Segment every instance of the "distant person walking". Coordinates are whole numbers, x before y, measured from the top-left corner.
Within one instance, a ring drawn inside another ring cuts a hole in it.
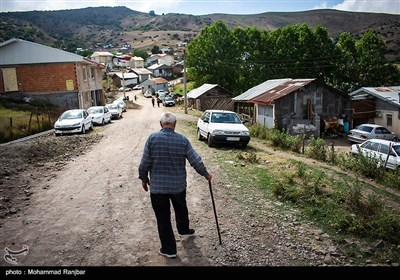
[[[152,99],[151,101],[152,103],[153,108],[155,105],[155,101],[153,97],[150,99]]]
[[[146,141],[140,164],[138,169],[139,177],[142,181],[142,187],[147,192],[150,185],[150,193],[151,203],[156,217],[159,236],[161,243],[160,254],[169,258],[175,258],[177,253],[176,242],[171,222],[170,202],[171,202],[175,212],[176,225],[179,236],[185,237],[194,235],[195,231],[189,227],[189,218],[186,200],[186,185],[186,159],[197,172],[211,182],[212,176],[208,172],[201,158],[193,148],[187,137],[175,132],[176,120],[176,116],[172,113],[168,112],[161,114],[160,120],[161,130],[149,135]]]

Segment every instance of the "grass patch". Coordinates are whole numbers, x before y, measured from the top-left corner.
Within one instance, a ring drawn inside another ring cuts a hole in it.
[[[57,107],[45,101],[37,99],[29,103],[13,100],[0,100],[0,143],[2,143],[44,131],[53,128],[54,123],[60,113],[60,109]]]
[[[252,148],[251,143],[246,150],[227,147],[217,147],[212,149],[212,162],[221,169],[219,175],[228,187],[228,192],[243,206],[253,205],[255,213],[258,207],[266,207],[249,199],[249,193],[260,193],[267,200],[284,202],[281,211],[292,214],[295,209],[300,210],[300,219],[311,221],[327,232],[343,246],[342,251],[347,251],[351,258],[354,254],[354,261],[361,263],[367,259],[372,257],[383,263],[388,259],[394,262],[400,262],[400,237],[398,233],[400,229],[400,214],[385,205],[384,198],[395,199],[389,192],[363,182],[342,172],[330,170],[325,166],[309,165],[300,161],[287,159],[274,154]],[[188,136],[199,153],[210,153],[210,149],[204,141],[200,143],[196,138],[195,121],[181,121],[181,132]],[[368,253],[360,247],[381,242],[384,244]],[[349,238],[359,239],[360,243],[350,245],[343,241]],[[321,143],[316,138],[314,148],[318,151],[323,151]]]

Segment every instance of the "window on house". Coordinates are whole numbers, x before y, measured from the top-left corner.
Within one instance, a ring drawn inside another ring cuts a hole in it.
[[[393,125],[392,122],[392,114],[387,114],[386,117],[386,126],[392,126]]]
[[[17,78],[16,72],[16,68],[1,68],[2,75],[4,83],[4,91],[6,92],[19,91]]]
[[[83,80],[86,81],[87,79],[87,72],[85,71],[87,71],[86,67],[82,67]]]
[[[95,68],[90,68],[90,78],[93,79],[95,78]]]

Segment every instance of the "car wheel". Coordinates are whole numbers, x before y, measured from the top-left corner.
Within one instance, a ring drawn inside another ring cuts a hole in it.
[[[56,138],[57,137],[61,135],[62,134],[55,133]]]
[[[398,141],[397,137],[394,137],[392,140],[392,141],[397,142]]]
[[[103,126],[105,123],[105,121],[103,117],[101,124]]]
[[[214,144],[212,140],[211,135],[208,135],[208,137],[207,141],[208,139],[207,143],[208,141],[208,146],[211,147],[213,147]]]
[[[242,148],[246,148],[248,143],[242,143],[241,146]]]
[[[200,132],[200,129],[198,129],[197,132],[197,138],[199,141],[203,140],[203,137]]]
[[[85,125],[83,124],[82,123],[81,133],[84,134],[86,133]]]
[[[89,130],[93,131],[93,123],[91,121],[90,125]]]

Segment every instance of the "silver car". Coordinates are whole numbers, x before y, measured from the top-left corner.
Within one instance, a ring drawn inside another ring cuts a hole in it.
[[[395,133],[390,131],[386,128],[382,126],[374,124],[363,124],[358,126],[354,129],[350,130],[348,135],[348,139],[350,142],[361,143],[369,139],[382,139],[397,142],[398,138],[396,134]]]

